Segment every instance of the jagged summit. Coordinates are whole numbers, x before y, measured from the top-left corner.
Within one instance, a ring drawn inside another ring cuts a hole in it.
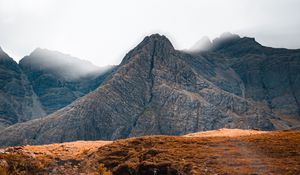
[[[227,32],[222,34],[218,37],[212,40],[212,42],[210,41],[208,37],[204,37],[193,45],[190,49],[186,51],[187,53],[196,54],[202,53],[205,52],[216,52],[221,53],[227,55],[231,57],[235,57],[248,54],[262,54],[266,51],[261,51],[263,50],[263,46],[256,41],[255,38],[247,37],[241,37],[238,35]]]
[[[149,52],[153,55],[158,55],[162,54],[164,55],[166,54],[174,51],[174,48],[172,44],[168,38],[166,36],[158,34],[153,34],[149,36],[147,36],[133,49],[124,57],[121,64],[122,64],[126,63],[129,59],[135,55],[139,54],[143,52],[144,53]]]
[[[215,38],[212,42],[212,50],[216,50],[221,49],[228,46],[229,45],[234,43],[240,39],[241,37],[239,35],[230,33],[228,32],[221,34],[220,37]]]
[[[213,44],[212,51],[225,54],[228,56],[233,57],[238,57],[249,54],[260,55],[265,53],[263,52],[267,52],[264,50],[263,46],[257,42],[256,42],[255,38],[245,37],[240,37],[237,35],[229,35],[214,39]]]
[[[167,53],[173,52],[174,50],[174,48],[172,44],[168,38],[166,36],[158,34],[153,34],[145,38],[142,42],[147,42],[145,43],[153,46],[153,54],[161,54],[165,55]]]
[[[256,38],[246,37],[240,37],[240,36],[236,34],[232,34],[227,32],[228,33],[223,33],[220,37],[216,38],[212,41],[212,50],[217,51],[215,50],[219,50],[230,47],[233,45],[237,45],[241,48],[247,47],[262,46],[254,39]]]
[[[135,48],[138,49],[144,47],[148,45],[152,45],[157,44],[159,47],[160,45],[160,49],[165,49],[174,50],[174,48],[172,44],[168,38],[166,36],[158,34],[151,34],[153,35],[147,36],[142,40],[142,42]]]
[[[249,48],[251,48],[253,52],[253,48],[257,48],[262,47],[258,42],[256,42],[255,38],[245,37],[241,37],[238,35],[227,32],[222,34],[218,37],[212,40],[212,41],[206,36],[202,38],[198,41],[189,49],[185,52],[192,53],[196,53],[209,51],[212,52],[216,52],[225,50],[234,48],[234,49],[239,51],[242,50],[249,50]]]
[[[169,46],[173,48],[172,44],[168,38],[164,35],[162,35],[155,33],[157,34],[153,34],[149,36],[146,36],[143,41],[144,43],[145,41],[148,42],[146,41],[151,42],[157,42],[162,43],[167,46]]]

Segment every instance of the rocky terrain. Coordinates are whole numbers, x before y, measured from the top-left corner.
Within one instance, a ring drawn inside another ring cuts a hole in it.
[[[184,136],[146,136],[114,141],[115,142],[103,141],[84,141],[70,142],[59,144],[11,147],[0,150],[0,175],[13,174],[57,174],[67,174],[71,175],[84,174],[117,175],[121,174],[132,175],[190,175],[213,174],[279,174],[300,174],[300,134],[299,130],[273,131],[266,132],[251,130],[229,129],[221,129],[219,130],[189,134]]]
[[[100,68],[95,66],[88,62],[57,52],[44,49],[37,49],[28,56],[24,57],[18,64],[1,49],[0,50],[0,131],[6,127],[13,124],[23,122],[34,119],[43,117],[69,104],[78,98],[97,88],[112,71],[114,67]]]
[[[299,77],[299,50],[276,49],[262,46],[250,38],[241,38],[236,35],[226,35],[213,41],[211,47],[197,52],[179,51],[175,49],[167,38],[158,34],[154,34],[145,38],[141,43],[127,54],[121,63],[96,90],[88,94],[62,109],[51,114],[46,117],[11,126],[0,132],[0,142],[1,146],[32,144],[40,144],[81,140],[112,140],[136,136],[161,134],[166,135],[179,135],[194,132],[210,130],[226,127],[231,128],[270,130],[283,129],[299,125],[298,101]],[[32,78],[34,82],[38,81]]]

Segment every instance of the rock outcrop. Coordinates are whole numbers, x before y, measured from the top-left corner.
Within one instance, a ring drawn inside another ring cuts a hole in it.
[[[225,127],[230,128],[272,130],[276,129],[278,125],[288,127],[286,122],[259,103],[249,97],[248,87],[245,81],[234,65],[217,60],[228,56],[218,52],[212,52],[205,55],[196,55],[185,53],[175,50],[167,37],[156,34],[145,38],[139,45],[128,53],[115,71],[97,89],[62,109],[42,119],[38,119],[8,127],[0,133],[0,142],[2,146],[13,145],[50,143],[71,141],[76,140],[117,139],[135,136],[158,134],[173,135],[178,135],[193,132],[216,129]]]

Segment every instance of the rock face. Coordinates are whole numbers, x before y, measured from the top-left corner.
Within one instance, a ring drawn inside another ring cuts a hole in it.
[[[113,70],[114,67],[108,67],[106,70],[95,66],[88,62],[83,61],[58,52],[40,49],[36,49],[31,55],[27,56],[20,61],[19,65],[3,51],[0,48],[0,131],[7,126],[20,122],[24,122],[33,119],[45,116],[69,104],[79,97],[83,96],[98,87]]]
[[[193,132],[216,129],[225,127],[230,128],[273,130],[279,126],[288,127],[288,123],[265,106],[262,102],[250,95],[255,93],[250,80],[257,81],[254,77],[249,78],[247,73],[243,74],[238,59],[232,55],[236,50],[232,49],[232,53],[225,53],[225,48],[220,45],[212,51],[194,54],[185,53],[175,50],[167,37],[156,34],[145,38],[139,45],[128,53],[118,67],[96,90],[77,100],[70,105],[42,119],[38,119],[8,127],[0,133],[0,142],[2,146],[28,144],[39,144],[70,141],[74,140],[117,139],[136,136],[156,134],[177,135]],[[246,70],[253,70],[248,66]]]
[[[18,64],[11,58],[0,48],[0,109],[0,130],[9,125],[19,122],[26,121],[30,119],[45,115],[45,113],[36,97],[36,96],[30,85],[30,83],[27,78],[22,72]]]
[[[268,47],[265,47],[256,42],[254,38],[246,38],[248,37],[240,38],[235,36],[233,40],[226,44],[221,44],[213,51],[223,57],[205,55],[214,61],[228,66],[232,68],[240,78],[242,83],[241,86],[244,87],[243,97],[253,100],[260,103],[271,113],[281,117],[283,120],[286,118],[300,119],[300,105],[299,101],[300,95],[300,50],[276,49]],[[290,121],[290,125],[294,124]]]

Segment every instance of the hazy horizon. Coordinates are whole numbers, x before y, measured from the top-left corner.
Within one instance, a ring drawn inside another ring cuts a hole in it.
[[[118,64],[127,52],[135,46],[147,35],[158,33],[165,35],[170,39],[176,49],[188,49],[204,36],[214,39],[224,32],[230,32],[244,36],[255,37],[257,41],[263,45],[274,47],[281,47],[293,49],[300,48],[300,41],[298,37],[300,33],[300,16],[298,10],[300,1],[294,0],[267,0],[263,1],[255,0],[233,0],[225,1],[209,0],[171,1],[167,0],[163,2],[156,0],[150,2],[138,0],[120,1],[115,0],[103,2],[98,1],[62,0],[0,0],[0,47],[17,61],[29,54],[37,47],[62,52],[91,62],[98,66]]]

